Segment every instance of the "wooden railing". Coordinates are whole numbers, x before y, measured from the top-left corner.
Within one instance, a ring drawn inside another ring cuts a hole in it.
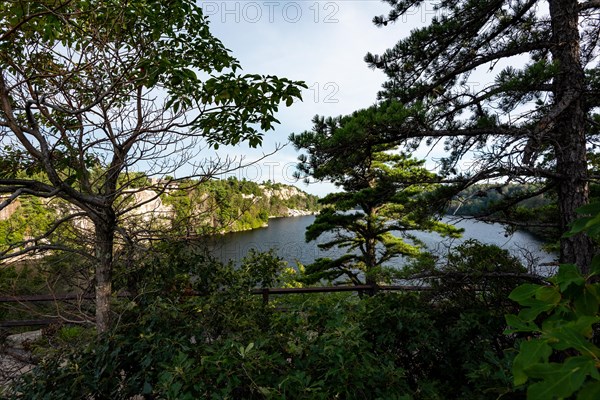
[[[283,295],[290,294],[313,293],[344,292],[357,292],[361,293],[374,294],[379,291],[419,291],[430,290],[430,288],[426,286],[402,285],[387,286],[373,285],[353,285],[351,286],[339,286],[317,287],[285,288],[268,288],[254,289],[250,292],[253,294],[262,295],[264,303],[269,303],[269,295]]]
[[[428,290],[428,287],[407,285],[401,286],[356,285],[351,286],[335,286],[313,287],[289,288],[259,288],[251,290],[251,294],[262,295],[265,305],[269,302],[270,296],[275,295],[300,294],[340,292],[356,292],[360,293],[373,294],[379,291],[419,291]],[[57,302],[93,300],[96,296],[88,294],[84,295],[80,294],[68,293],[70,294],[48,295],[6,296],[0,296],[0,303],[26,303]],[[4,328],[30,326],[45,326],[64,321],[59,318],[46,318],[34,320],[30,319],[22,320],[10,320],[0,321],[0,328]],[[129,297],[128,293],[119,293],[117,297]],[[191,292],[183,295],[192,296],[197,296],[198,294]],[[80,323],[90,322],[81,320]]]
[[[87,301],[96,299],[94,294],[85,294],[69,293],[67,294],[35,295],[7,296],[0,296],[0,304],[5,303],[27,304],[30,303],[49,303],[75,301]],[[19,320],[0,320],[0,328],[5,328],[31,326],[45,326],[57,323],[63,323],[67,322],[64,319],[58,318],[27,319]],[[85,320],[69,319],[68,323],[89,323],[89,320]],[[128,293],[119,293],[116,297],[128,297]]]

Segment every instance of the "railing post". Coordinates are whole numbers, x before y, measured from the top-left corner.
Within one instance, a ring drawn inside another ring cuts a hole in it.
[[[268,304],[269,300],[269,288],[263,288],[262,290],[263,304],[266,306]]]

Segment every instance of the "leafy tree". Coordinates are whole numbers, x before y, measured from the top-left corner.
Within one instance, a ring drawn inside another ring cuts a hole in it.
[[[460,230],[432,218],[434,211],[425,200],[428,195],[435,187],[436,176],[423,167],[423,163],[398,152],[395,145],[378,143],[378,132],[371,130],[373,114],[368,109],[349,116],[326,119],[315,117],[313,130],[289,137],[296,148],[308,151],[308,156],[300,155],[299,174],[321,180],[326,179],[343,188],[344,192],[330,194],[320,201],[326,206],[318,215],[314,223],[307,228],[306,237],[307,241],[315,240],[325,233],[333,232],[335,238],[318,246],[327,250],[335,246],[347,249],[347,253],[338,259],[321,258],[305,268],[308,281],[317,281],[323,278],[333,280],[345,275],[353,284],[375,284],[383,279],[384,265],[395,257],[402,256],[417,257],[421,254],[419,242],[409,232],[413,230],[435,231],[445,235],[459,236]]]
[[[443,172],[453,181],[462,180],[465,185],[505,177],[507,182],[544,182],[544,188],[509,200],[511,205],[524,198],[553,190],[557,193],[559,231],[564,232],[576,217],[574,210],[588,202],[588,183],[597,177],[588,173],[586,146],[598,133],[599,79],[597,63],[599,30],[597,25],[600,3],[596,0],[583,1],[571,0],[454,0],[438,2],[433,6],[436,14],[426,26],[414,30],[390,49],[379,55],[367,54],[366,60],[370,66],[386,73],[388,79],[379,95],[381,103],[377,110],[394,114],[382,119],[380,126],[382,139],[417,146],[423,141],[429,144],[443,142],[447,153],[440,162]],[[588,270],[594,250],[593,244],[584,234],[561,238],[560,261],[576,263],[584,272]],[[384,26],[402,20],[429,3],[421,0],[386,0],[391,6],[390,14],[373,19],[376,26]],[[495,71],[495,78],[486,86],[471,85],[486,69],[488,75]],[[468,171],[458,172],[457,167],[459,160],[475,157]],[[412,111],[410,118],[406,118],[406,108]],[[389,105],[396,101],[403,105]]]
[[[253,148],[261,144],[263,132],[271,129],[277,121],[274,115],[282,101],[289,105],[299,96],[301,83],[269,76],[239,74],[240,65],[219,40],[212,36],[200,6],[191,0],[157,1],[152,0],[116,1],[112,0],[64,1],[0,2],[0,136],[5,147],[1,148],[0,193],[9,194],[2,208],[23,194],[61,198],[73,205],[92,221],[95,233],[93,256],[96,260],[96,324],[101,333],[109,328],[109,305],[115,241],[132,242],[121,219],[128,210],[139,205],[129,201],[135,191],[127,190],[146,180],[146,175],[128,174],[143,167],[151,177],[172,174],[196,156],[204,141],[213,146],[246,142]],[[225,165],[191,169],[190,175],[209,175]],[[43,174],[43,179],[17,177],[15,170]],[[155,188],[159,194],[167,188],[168,180]],[[65,247],[56,242],[52,249]]]

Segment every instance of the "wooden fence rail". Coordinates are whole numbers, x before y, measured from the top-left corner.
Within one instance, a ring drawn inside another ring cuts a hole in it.
[[[86,294],[68,293],[66,294],[42,295],[1,296],[0,297],[0,303],[18,303],[16,304],[29,303],[60,302],[91,300],[95,300],[95,294]],[[64,320],[59,318],[47,318],[34,320],[29,319],[19,320],[8,320],[0,321],[0,328],[7,328],[31,326],[46,326],[57,323],[64,322]],[[130,295],[126,293],[119,293],[116,297],[127,297]],[[82,320],[77,323],[86,323],[90,321]],[[68,323],[74,323],[77,321],[71,321]]]
[[[285,288],[266,288],[254,289],[250,292],[253,294],[262,294],[264,303],[268,303],[270,295],[283,295],[290,294],[313,293],[344,292],[355,291],[353,292],[371,293],[375,293],[378,291],[421,291],[430,290],[430,288],[426,286],[404,285],[385,286],[373,285],[354,285],[350,286],[340,286],[318,287]]]
[[[267,304],[271,295],[303,294],[316,293],[346,292],[375,293],[379,291],[420,291],[429,290],[430,288],[422,286],[403,285],[391,286],[365,285],[354,285],[350,286],[307,287],[295,288],[259,288],[251,290],[251,294],[262,295],[264,304]],[[59,302],[88,300],[92,300],[96,297],[92,294],[80,294],[68,293],[70,294],[48,295],[6,296],[0,296],[0,303],[26,303],[49,302]],[[53,324],[62,321],[59,319],[42,319],[38,320],[10,320],[0,321],[0,328],[18,327],[27,326],[41,326]],[[128,297],[129,293],[119,293],[116,297]],[[190,296],[199,296],[194,292],[184,294]]]
[[[88,300],[96,298],[94,295],[70,294],[62,294],[60,295],[35,295],[13,296],[0,296],[0,303],[22,303],[45,302],[63,301],[78,300]]]

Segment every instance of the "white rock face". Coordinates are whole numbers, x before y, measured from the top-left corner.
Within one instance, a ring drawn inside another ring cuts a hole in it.
[[[302,216],[313,215],[316,213],[312,211],[302,210],[292,209],[288,209],[288,213],[287,216],[290,217],[295,217]]]
[[[157,193],[151,190],[143,190],[134,193],[135,204],[139,205],[129,213],[141,217],[144,222],[148,222],[163,219],[170,219],[173,215],[173,210],[171,206],[165,205],[157,194]]]
[[[119,216],[119,223],[126,227],[132,227],[143,230],[159,229],[171,226],[175,216],[175,212],[172,206],[164,203],[158,193],[149,189],[125,191],[116,204],[122,210],[129,210]],[[286,201],[296,196],[305,196],[304,192],[292,186],[284,186],[277,189],[268,188],[264,185],[259,185],[263,195],[245,194],[240,195],[245,199],[256,199],[262,197],[269,199],[273,197]],[[207,192],[195,199],[195,212],[200,218],[195,222],[215,226],[217,222],[214,218],[214,205]],[[82,212],[79,208],[65,201],[54,198],[42,200],[46,206],[56,211],[59,216],[73,215]],[[94,231],[94,225],[88,217],[81,216],[71,219],[74,228],[87,235]],[[283,206],[277,212],[277,216],[295,217],[315,214],[314,212],[287,208]],[[20,205],[17,200],[0,212],[0,220],[9,218]],[[175,191],[176,187],[171,189]]]
[[[20,206],[20,202],[17,200],[15,200],[0,211],[0,221],[3,220],[7,220]],[[2,203],[6,198],[2,197],[0,197],[0,203]]]
[[[288,200],[293,197],[297,195],[302,195],[303,193],[298,189],[294,187],[285,187],[277,189],[266,188],[264,185],[260,185],[261,190],[263,191],[265,196],[269,198],[274,196],[279,198],[283,200]]]

